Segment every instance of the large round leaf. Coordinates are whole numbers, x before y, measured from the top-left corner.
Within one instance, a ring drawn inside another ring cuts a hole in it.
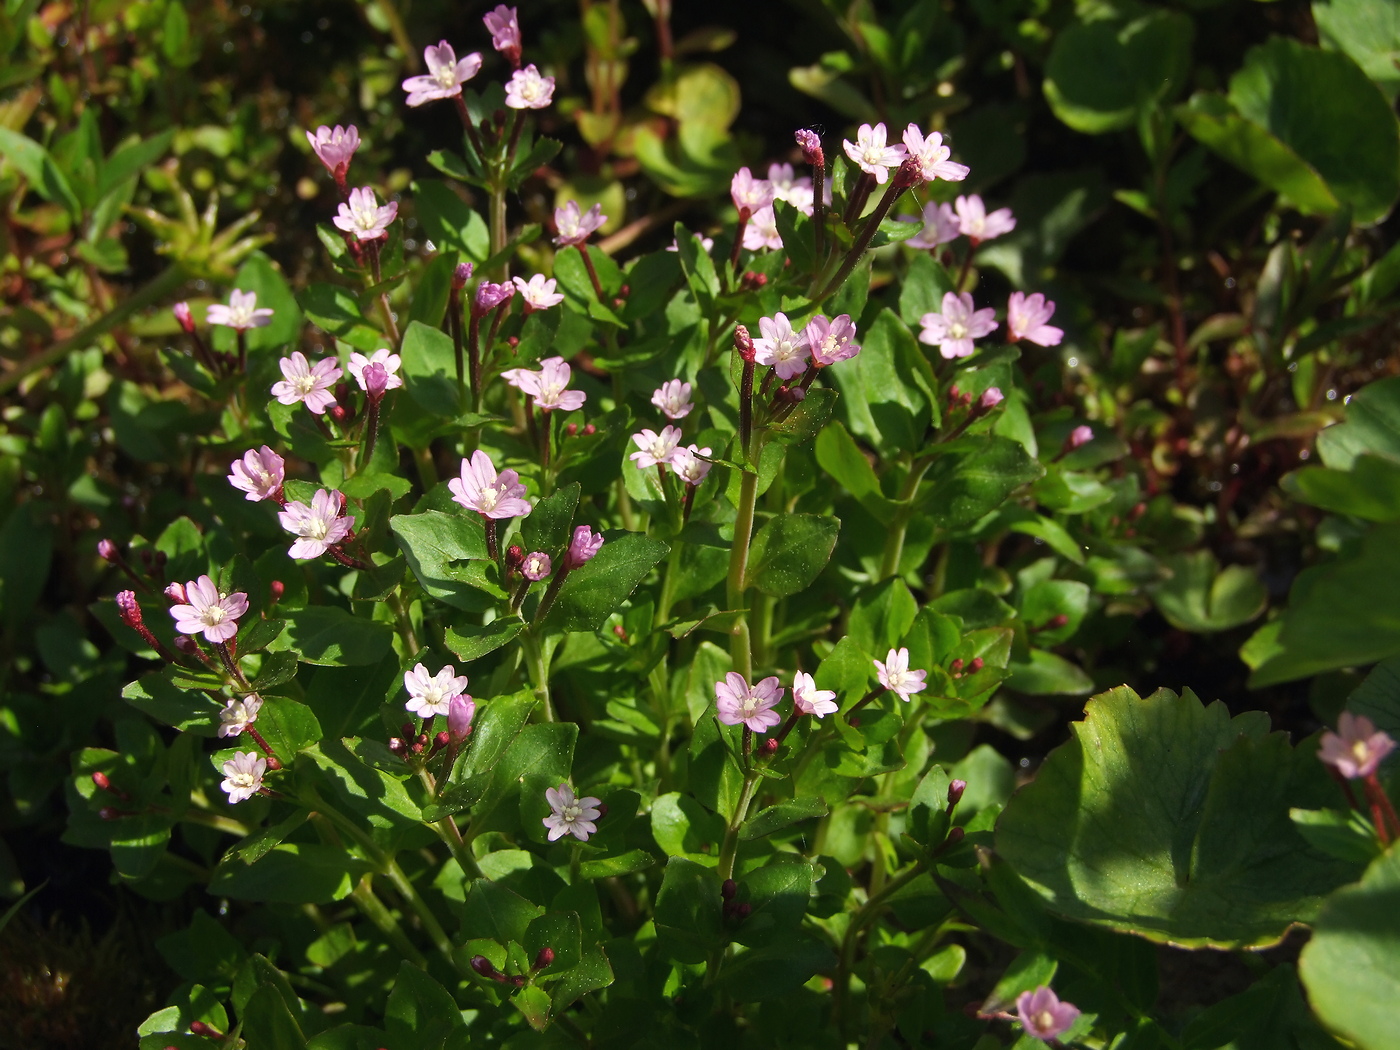
[[[1033,782],[1012,797],[997,826],[997,849],[1058,914],[1184,946],[1254,947],[1275,943],[1293,922],[1311,920],[1328,892],[1355,876],[1356,867],[1316,853],[1295,831],[1288,816],[1290,806],[1318,808],[1331,803],[1334,790],[1311,755],[1295,756],[1285,735],[1269,733],[1267,715],[1251,711],[1232,719],[1223,702],[1204,706],[1192,695],[1161,690],[1144,699],[1124,686],[1091,700],[1071,740],[1051,754]]]
[[[1400,90],[1400,7],[1392,0],[1318,0],[1311,5],[1322,46],[1347,53],[1384,92],[1392,101]]]

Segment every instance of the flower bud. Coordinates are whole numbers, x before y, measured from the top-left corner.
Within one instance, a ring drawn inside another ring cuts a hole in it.
[[[754,345],[746,326],[739,324],[735,326],[733,339],[735,350],[746,363],[753,363],[755,359],[755,350]]]
[[[981,671],[984,667],[984,663],[983,659],[979,657],[974,657],[968,665],[969,672],[974,674]]]
[[[962,670],[964,666],[964,661],[960,658],[955,658],[950,665],[950,671],[956,674]]]
[[[285,592],[285,585],[282,581],[274,579],[269,583],[269,590],[271,601],[275,602],[282,598]]]
[[[132,628],[138,630],[144,627],[142,614],[134,590],[123,590],[117,594],[115,600],[123,623]]]
[[[947,802],[950,810],[957,806],[963,795],[967,785],[965,781],[955,779],[950,782],[947,794]]]
[[[183,331],[188,334],[193,334],[195,330],[195,325],[191,310],[187,302],[182,301],[174,305],[172,312]]]
[[[624,643],[628,642],[629,635],[625,628],[622,624],[615,624],[612,629],[615,636]]]
[[[989,387],[982,395],[979,401],[979,408],[983,410],[989,410],[993,408],[1004,400],[1004,396],[998,387]]]
[[[366,393],[372,402],[377,403],[382,399],[388,387],[389,379],[389,374],[382,364],[372,362],[363,372]]]
[[[391,737],[387,743],[389,750],[395,754],[401,757],[405,749],[403,741],[397,737]]]
[[[568,423],[565,429],[567,437],[576,437],[579,432],[579,427],[577,423]]]
[[[582,432],[583,436],[590,436],[596,433],[596,425],[589,423],[583,427]]]
[[[619,288],[618,296],[624,300],[630,296],[630,285],[624,284]]]
[[[507,549],[505,562],[508,572],[519,572],[524,562],[525,557],[525,553],[523,549],[520,545],[512,545]]]
[[[1056,615],[1046,622],[1043,629],[1056,630],[1062,628],[1068,624],[1069,620],[1067,614],[1062,613]]]
[[[485,957],[480,954],[471,958],[469,964],[471,968],[481,976],[492,979],[496,979],[500,976],[491,962]]]
[[[198,645],[194,637],[190,635],[177,634],[173,643],[175,649],[185,655],[196,655],[199,651]]]
[[[332,406],[328,412],[329,416],[338,424],[344,424],[348,418],[348,413],[346,408],[342,405],[338,403]]]
[[[594,533],[590,526],[582,525],[576,527],[565,557],[566,566],[570,569],[576,569],[594,558],[602,547],[604,539],[601,533]]]
[[[513,351],[517,349],[520,341],[518,336],[513,335],[506,338],[506,343]]]
[[[775,738],[768,738],[763,741],[760,750],[764,755],[771,756],[776,753],[779,747],[779,741]]]
[[[945,840],[945,845],[949,847],[959,844],[965,836],[965,829],[957,825],[950,830]]]
[[[105,821],[112,821],[117,819],[123,815],[121,811],[112,806],[105,806],[99,809],[98,814],[100,818]]]
[[[97,545],[97,551],[100,557],[112,564],[118,564],[121,560],[120,552],[114,542],[106,538],[102,538]]]
[[[190,1021],[189,1029],[191,1033],[209,1038],[219,1038],[221,1034],[215,1029],[206,1023],[198,1020]]]
[[[99,771],[93,773],[91,776],[92,781],[97,788],[104,791],[111,791],[111,784],[109,778],[103,773]]]
[[[806,398],[807,391],[800,386],[792,386],[782,385],[775,394],[775,399],[780,402],[796,404],[802,402]]]
[[[763,288],[767,282],[767,276],[763,274],[747,271],[741,276],[740,283],[741,290],[753,292]]]
[[[893,191],[905,190],[921,184],[925,181],[922,166],[917,159],[910,157],[905,160],[893,174],[891,181]]]
[[[735,908],[735,913],[741,922],[749,917],[752,911],[752,905],[748,903],[740,903]]]
[[[188,599],[183,584],[173,582],[165,588],[163,592],[167,599],[176,604],[188,604]]]
[[[472,313],[478,317],[483,316],[510,299],[515,291],[515,286],[511,283],[496,284],[484,280],[477,288],[472,305]]]
[[[797,146],[802,150],[804,162],[816,166],[824,166],[824,156],[820,138],[817,133],[808,129],[800,129],[795,132],[795,139]]]
[[[1082,425],[1073,429],[1066,440],[1065,446],[1067,451],[1076,449],[1093,440],[1094,435],[1092,429],[1086,425]]]
[[[400,727],[402,737],[406,740],[413,739],[416,735],[415,728],[411,722],[405,722]]]
[[[737,892],[738,884],[734,879],[730,878],[722,882],[721,891],[722,900],[732,900]]]
[[[439,731],[434,738],[435,749],[440,749],[449,745],[451,739],[448,731]]]
[[[453,291],[460,292],[470,280],[473,272],[473,265],[469,262],[458,263],[454,271],[451,287]]]
[[[449,701],[448,718],[448,731],[452,741],[459,743],[470,734],[475,708],[474,702],[462,696],[455,696]]]
[[[555,957],[555,953],[553,949],[547,946],[540,949],[534,961],[533,970],[542,970],[553,964]]]

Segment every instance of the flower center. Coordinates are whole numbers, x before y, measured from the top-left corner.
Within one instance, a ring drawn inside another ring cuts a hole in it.
[[[582,808],[576,800],[566,805],[561,812],[561,818],[565,823],[572,824],[578,821],[582,814]]]
[[[204,612],[204,619],[207,624],[211,626],[221,623],[225,618],[225,611],[220,605],[214,605],[206,608]]]
[[[1055,1027],[1055,1019],[1052,1013],[1048,1010],[1044,1010],[1033,1015],[1032,1019],[1034,1027],[1041,1031],[1047,1031]]]
[[[228,777],[237,787],[246,788],[253,788],[256,784],[256,778],[253,773],[236,772]]]
[[[884,149],[871,144],[866,144],[861,151],[863,162],[872,165],[880,165],[883,160]]]
[[[297,376],[290,382],[296,390],[304,396],[313,392],[316,387],[316,378],[311,372]]]
[[[1368,745],[1366,741],[1357,741],[1351,745],[1352,756],[1360,763],[1364,763],[1370,756]]]
[[[968,334],[968,327],[962,322],[956,321],[949,324],[948,330],[948,334],[951,339],[958,340],[967,338]]]
[[[437,69],[433,74],[434,79],[443,89],[451,89],[457,86],[455,69],[455,65],[449,64],[444,64]]]
[[[482,490],[480,497],[480,502],[485,509],[489,511],[495,508],[500,499],[501,493],[497,488],[490,487]]]

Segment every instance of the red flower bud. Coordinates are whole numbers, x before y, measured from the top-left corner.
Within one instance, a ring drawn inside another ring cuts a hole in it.
[[[106,538],[102,538],[97,545],[97,551],[99,556],[110,563],[116,564],[120,562],[121,558],[120,552],[114,542]]]
[[[546,946],[541,948],[537,954],[533,966],[534,970],[542,970],[553,964],[555,957],[555,953],[552,948]]]
[[[746,362],[752,364],[755,360],[755,350],[754,345],[746,326],[739,324],[735,326],[733,341],[736,352]]]
[[[573,437],[577,435],[579,431],[579,427],[577,423],[569,423],[566,427],[566,436]]]
[[[496,970],[493,964],[484,956],[478,955],[471,958],[469,964],[471,968],[481,976],[492,979],[499,979],[500,975]]]
[[[436,748],[446,747],[450,742],[450,734],[446,731],[439,731],[434,738]]]
[[[518,346],[520,341],[518,337],[513,335],[506,338],[506,344],[514,351]]]
[[[285,594],[285,585],[282,581],[274,579],[269,583],[269,590],[272,603],[277,601]]]
[[[583,427],[582,433],[586,436],[590,436],[596,433],[596,425],[589,423]]]
[[[737,882],[733,879],[729,878],[722,883],[721,890],[721,895],[723,899],[727,901],[732,899],[737,892],[738,886]]]
[[[967,785],[965,781],[956,779],[950,782],[947,794],[947,799],[949,810],[957,806],[963,795]]]
[[[779,741],[775,738],[769,738],[764,740],[761,746],[761,751],[766,755],[770,756],[776,753],[779,747]]]
[[[969,673],[976,673],[981,671],[984,666],[983,658],[977,657],[971,660],[968,666]]]

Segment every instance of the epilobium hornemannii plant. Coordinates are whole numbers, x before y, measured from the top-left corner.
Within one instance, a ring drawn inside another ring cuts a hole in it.
[[[1006,802],[1016,772],[990,750],[965,745],[974,719],[1017,730],[1015,697],[1081,694],[1116,680],[1080,669],[1079,629],[1136,588],[1161,588],[1169,615],[1217,625],[1233,591],[1177,602],[1131,540],[1154,525],[1111,426],[1096,431],[1040,390],[1042,357],[1072,323],[1036,285],[992,295],[980,255],[1017,233],[1010,210],[983,203],[940,132],[902,121],[769,144],[776,156],[726,170],[734,213],[702,230],[668,229],[650,252],[618,245],[613,203],[560,199],[549,238],[516,211],[514,191],[558,149],[535,132],[556,88],[507,8],[485,20],[497,58],[436,45],[403,100],[462,123],[460,153],[445,135],[431,165],[472,187],[484,213],[427,190],[398,199],[366,172],[356,127],[317,128],[307,139],[340,197],[318,231],[341,283],[313,286],[296,302],[261,256],[226,282],[223,310],[175,312],[218,425],[200,449],[190,515],[152,545],[103,549],[136,580],[111,606],[142,658],[162,660],[124,690],[142,719],[122,722],[115,749],[81,752],[73,783],[73,841],[109,847],[122,878],[157,898],[202,882],[237,934],[213,956],[207,915],[171,951],[190,983],[146,1033],[167,1046],[197,1034],[250,1045],[601,1044],[655,1031],[657,1041],[975,1045],[978,1038],[1197,1044],[1154,1014],[1155,989],[1118,976],[1151,963],[1147,940],[1246,949],[1273,942],[1399,832],[1384,791],[1385,734],[1345,721],[1314,757],[1191,697],[1106,693],[1025,791]],[[408,246],[408,213],[433,234],[433,249]],[[1269,992],[1293,1010],[1297,986],[1279,980]]]

